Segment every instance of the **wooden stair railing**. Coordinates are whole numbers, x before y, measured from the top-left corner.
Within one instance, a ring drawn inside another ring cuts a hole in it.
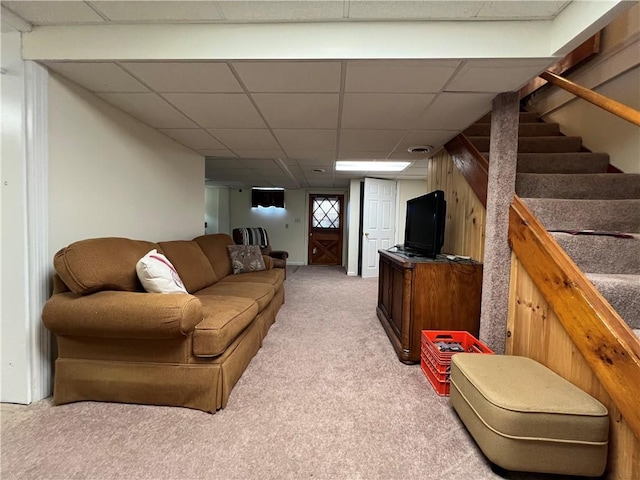
[[[640,438],[640,381],[640,343],[626,324],[583,273],[555,241],[525,204],[516,195],[510,209],[509,220],[509,241],[511,248],[551,307],[576,346],[637,437]]]
[[[488,161],[478,150],[472,142],[462,132],[445,145],[445,149],[453,159],[455,165],[459,169],[466,181],[482,204],[486,208],[488,177]]]
[[[539,77],[558,87],[563,89],[635,125],[640,127],[640,111],[634,109],[614,100],[572,82],[564,78],[547,71],[540,74]]]

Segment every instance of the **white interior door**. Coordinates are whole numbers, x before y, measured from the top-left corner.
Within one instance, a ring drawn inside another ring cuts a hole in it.
[[[395,244],[395,213],[396,181],[365,178],[364,187],[363,212],[362,263],[362,278],[378,277],[378,250],[389,248]]]

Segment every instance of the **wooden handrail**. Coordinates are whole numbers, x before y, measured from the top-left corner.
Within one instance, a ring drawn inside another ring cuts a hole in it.
[[[634,109],[591,90],[576,84],[564,78],[547,71],[538,75],[542,78],[550,83],[563,89],[579,97],[584,99],[593,104],[637,126],[640,126],[640,111]]]
[[[466,181],[482,204],[486,208],[488,177],[488,161],[477,149],[473,143],[465,135],[461,133],[451,140],[445,146],[446,151],[453,159],[455,165],[459,169]]]
[[[544,296],[573,342],[580,352],[637,437],[640,438],[640,410],[637,405],[640,394],[640,343],[623,320],[556,242],[517,195],[511,206],[509,214],[509,242],[512,249],[537,287]]]

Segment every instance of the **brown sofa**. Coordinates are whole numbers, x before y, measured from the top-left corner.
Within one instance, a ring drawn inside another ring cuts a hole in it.
[[[56,335],[59,355],[55,364],[54,403],[59,404],[86,400],[181,406],[212,412],[225,407],[232,389],[258,350],[284,299],[284,274],[282,269],[273,269],[270,257],[264,257],[267,270],[233,275],[227,247],[235,242],[226,234],[200,236],[191,241],[172,241],[155,243],[121,238],[89,239],[73,243],[55,254],[54,265],[57,274],[53,294],[44,307],[42,318],[45,326]],[[153,248],[166,255],[176,269],[189,294],[146,293],[137,277],[136,262]]]

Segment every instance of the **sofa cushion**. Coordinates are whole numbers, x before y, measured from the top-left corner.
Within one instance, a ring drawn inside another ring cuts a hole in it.
[[[209,261],[215,272],[218,279],[221,279],[232,273],[231,263],[227,249],[227,245],[234,245],[232,238],[226,234],[212,234],[196,237],[194,240],[200,247]]]
[[[183,283],[178,273],[175,268],[167,258],[162,254],[158,253],[156,249],[154,249],[141,258],[136,266],[138,277],[147,292],[156,293],[187,293]]]
[[[211,286],[200,291],[195,294],[198,298],[202,298],[208,295],[233,296],[247,298],[254,300],[258,305],[259,313],[267,306],[274,296],[276,290],[273,286],[266,283],[242,282],[219,282]]]
[[[228,296],[206,295],[199,297],[201,303],[204,318],[195,328],[193,339],[193,353],[200,357],[207,357],[220,355],[256,317],[258,313],[258,304],[249,298]]]
[[[194,241],[168,241],[157,243],[175,267],[179,274],[188,292],[193,293],[211,285],[217,281],[217,277],[211,265],[201,249]]]
[[[144,291],[136,272],[136,264],[146,253],[158,246],[154,243],[115,237],[88,239],[73,243],[57,252],[54,258],[54,268],[59,276],[72,292],[82,295],[104,290],[129,291]]]
[[[233,273],[234,275],[244,273],[262,271],[266,269],[265,263],[262,256],[260,249],[257,245],[229,245],[227,248],[230,257]]]
[[[230,275],[219,281],[222,283],[240,283],[244,282],[265,283],[273,286],[276,292],[282,287],[284,280],[284,270],[280,269],[272,269],[256,272],[250,272],[239,275]]]

